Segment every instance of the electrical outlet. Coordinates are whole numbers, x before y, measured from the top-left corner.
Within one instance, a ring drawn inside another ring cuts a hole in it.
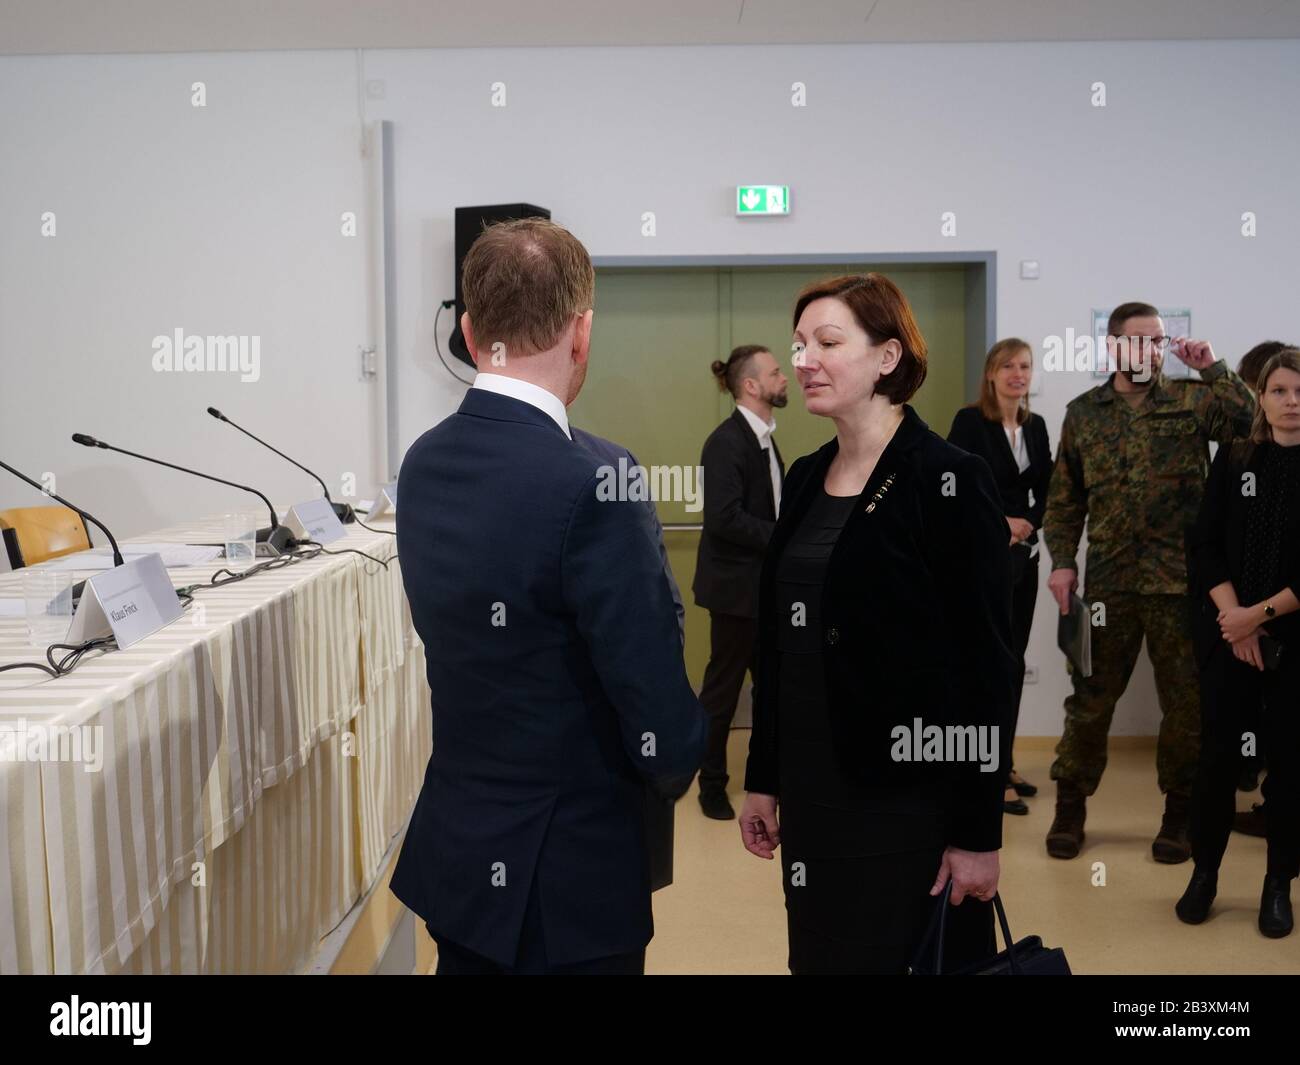
[[[1035,665],[1026,664],[1024,680],[1025,684],[1033,684],[1038,682],[1038,671]]]

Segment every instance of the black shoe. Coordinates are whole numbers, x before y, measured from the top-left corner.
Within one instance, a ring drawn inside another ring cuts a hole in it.
[[[1217,871],[1202,870],[1198,868],[1194,870],[1187,888],[1175,907],[1178,918],[1186,924],[1200,924],[1206,920],[1217,892]]]
[[[1290,878],[1281,874],[1270,874],[1265,877],[1261,900],[1258,923],[1261,933],[1270,938],[1281,938],[1290,934],[1293,928],[1293,917],[1290,896]]]
[[[1010,786],[1022,797],[1034,797],[1038,792],[1038,787],[1022,779],[1018,782],[1012,782]]]
[[[701,790],[699,794],[699,800],[701,808],[706,817],[719,820],[732,820],[736,819],[736,814],[725,792],[719,789],[710,788]]]
[[[1250,811],[1239,811],[1235,813],[1233,827],[1235,831],[1248,835],[1262,838],[1266,837],[1266,816],[1265,803],[1254,803]]]
[[[1004,813],[1014,815],[1027,815],[1029,812],[1029,806],[1020,799],[1010,800],[1004,799],[1003,804]]]

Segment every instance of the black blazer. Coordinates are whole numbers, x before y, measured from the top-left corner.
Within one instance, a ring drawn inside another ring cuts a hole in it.
[[[403,500],[395,525],[403,579],[415,627],[423,643],[431,698],[433,750],[391,882],[391,890],[438,935],[505,966],[514,964],[530,895],[537,893],[549,962],[558,965],[640,950],[653,934],[643,795],[647,779],[669,795],[684,793],[703,753],[708,721],[688,682],[671,591],[643,501],[602,499],[601,458],[567,436],[547,414],[517,399],[471,388],[456,412],[415,441],[402,463]]]
[[[704,473],[704,514],[693,587],[696,605],[714,612],[748,618],[758,616],[757,589],[763,556],[775,526],[776,509],[772,490],[769,460],[741,411],[737,409],[709,435],[704,446],[701,461]],[[785,468],[774,438],[772,444],[782,476]]]
[[[1190,569],[1189,583],[1194,605],[1193,641],[1200,665],[1205,665],[1213,648],[1223,642],[1217,620],[1218,610],[1209,596],[1209,590],[1229,580],[1240,593],[1247,528],[1253,506],[1261,497],[1247,497],[1242,490],[1242,473],[1258,473],[1262,449],[1278,446],[1271,443],[1253,446],[1243,441],[1219,447],[1210,469],[1197,520],[1188,537]],[[1300,596],[1300,509],[1292,508],[1285,520],[1282,556],[1284,585]],[[1267,621],[1265,629],[1287,647],[1287,655],[1300,655],[1300,611]],[[1269,489],[1262,481],[1256,481],[1260,493]],[[1280,591],[1282,587],[1270,589],[1266,595]]]
[[[977,406],[968,406],[957,411],[948,436],[949,442],[984,459],[993,474],[1005,516],[1027,519],[1035,529],[1027,542],[1038,543],[1038,530],[1042,524],[1053,463],[1046,423],[1040,415],[1031,413],[1023,428],[1030,465],[1021,473],[1001,424],[984,416]],[[1029,500],[1030,489],[1033,494],[1033,505]]]
[[[953,765],[893,761],[894,727],[915,725],[998,726],[999,768],[1007,765],[1018,658],[1012,650],[1010,556],[1005,520],[991,474],[983,460],[957,449],[932,432],[909,405],[900,427],[880,458],[830,556],[823,591],[823,650],[832,734],[846,771],[885,794],[908,791],[926,777],[945,798],[945,838],[950,845],[977,852],[1000,848],[1004,771],[980,772],[976,761]],[[775,609],[774,574],[777,560],[813,500],[839,447],[836,439],[794,463],[783,493],[782,512],[763,566],[760,588],[758,679],[745,787],[752,792],[780,795],[776,694],[779,690],[776,626],[784,619]]]

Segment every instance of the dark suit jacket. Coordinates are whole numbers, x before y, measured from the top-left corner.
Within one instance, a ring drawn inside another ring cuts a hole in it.
[[[647,522],[658,547],[666,578],[669,583],[679,627],[679,633],[684,647],[685,641],[685,611],[679,588],[672,571],[663,538],[663,529],[654,500],[647,499],[644,503]],[[585,447],[602,462],[617,470],[620,458],[626,460],[629,471],[640,466],[635,457],[628,449],[570,424],[570,428],[574,441]]]
[[[947,440],[965,451],[982,457],[992,472],[1005,516],[1027,519],[1035,529],[1027,542],[1036,543],[1044,515],[1053,463],[1046,424],[1040,415],[1032,413],[1023,428],[1030,465],[1021,473],[1001,424],[985,417],[977,406],[960,408],[955,416]],[[1031,489],[1033,494],[1032,506],[1029,499]]]
[[[775,526],[776,511],[768,457],[739,408],[710,434],[704,445],[701,462],[704,473],[704,514],[693,587],[696,604],[712,612],[748,618],[757,617],[757,587],[764,553]],[[773,437],[772,445],[783,476],[784,465]]]
[[[652,786],[647,786],[645,800],[645,828],[649,855],[651,888],[655,891],[671,885],[673,878],[673,863],[676,798],[659,794]],[[685,611],[677,583],[672,572],[663,538],[663,531],[654,500],[646,498],[644,505],[645,519],[658,546],[665,577],[669,584],[677,617],[681,643],[685,645]],[[570,430],[575,440],[612,469],[617,470],[620,459],[625,461],[630,472],[640,465],[628,449],[570,424]]]
[[[549,961],[564,964],[641,950],[653,934],[643,820],[643,777],[678,795],[685,790],[702,754],[707,722],[686,678],[672,597],[642,503],[599,498],[600,461],[531,404],[471,388],[457,412],[418,439],[403,461],[397,535],[403,578],[416,630],[424,643],[432,702],[433,751],[393,878],[392,891],[438,935],[502,965],[514,964],[530,892],[537,891]]]
[[[823,587],[823,652],[832,735],[846,772],[886,795],[913,791],[918,781],[930,780],[945,800],[945,839],[949,845],[976,852],[1000,848],[1004,772],[980,772],[978,763],[940,764],[893,761],[894,727],[966,725],[998,726],[999,766],[1007,766],[1018,659],[1012,649],[1008,533],[992,477],[983,460],[957,449],[932,432],[909,405],[832,551]],[[777,707],[780,656],[774,651],[778,625],[789,620],[775,609],[774,575],[777,561],[819,489],[839,444],[834,440],[794,464],[783,490],[782,512],[763,567],[760,590],[758,671],[746,790],[780,795]]]

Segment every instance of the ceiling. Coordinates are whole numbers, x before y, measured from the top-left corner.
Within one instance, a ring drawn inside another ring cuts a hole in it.
[[[0,54],[30,54],[368,48],[912,42],[969,42],[1300,38],[1300,0],[827,0],[411,0],[0,0]]]

